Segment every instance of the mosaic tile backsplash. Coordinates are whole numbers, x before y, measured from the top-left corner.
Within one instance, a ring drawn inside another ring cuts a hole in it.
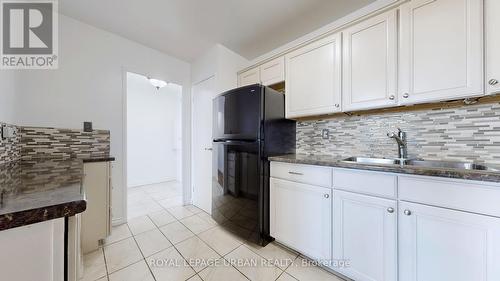
[[[91,132],[83,132],[82,130],[32,127],[20,127],[20,141],[19,145],[22,160],[27,160],[50,157],[53,158],[87,158],[105,156],[109,156],[110,152],[110,132],[106,130],[95,130]]]
[[[297,153],[316,155],[331,155],[341,157],[358,156],[381,157],[397,157],[397,145],[395,141],[387,137],[387,132],[396,131],[397,126],[407,132],[409,157],[430,160],[474,161],[480,163],[500,165],[500,102],[498,97],[490,100],[467,106],[462,103],[440,104],[422,107],[411,107],[377,111],[350,116],[344,115],[333,116],[327,119],[309,120],[304,120],[297,122]],[[322,139],[322,129],[329,129],[330,139]]]
[[[19,127],[0,122],[0,126],[5,126],[10,127],[14,129],[14,138],[0,139],[0,165],[6,163],[13,161],[19,160],[20,156],[20,149],[19,144],[20,140]]]

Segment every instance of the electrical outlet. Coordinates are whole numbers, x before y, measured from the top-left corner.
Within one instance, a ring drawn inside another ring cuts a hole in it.
[[[15,130],[14,128],[9,126],[3,125],[0,129],[0,135],[2,140],[10,139],[15,137]]]
[[[327,129],[323,129],[322,132],[322,139],[329,139],[329,130]]]

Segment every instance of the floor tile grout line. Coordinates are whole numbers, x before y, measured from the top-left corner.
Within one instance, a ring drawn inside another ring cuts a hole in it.
[[[143,258],[144,263],[145,262],[148,269],[151,275],[155,281],[156,281],[156,278],[148,264],[148,263],[145,256],[136,239],[135,236],[132,236],[132,237],[134,240],[136,244],[136,245],[140,252]]]

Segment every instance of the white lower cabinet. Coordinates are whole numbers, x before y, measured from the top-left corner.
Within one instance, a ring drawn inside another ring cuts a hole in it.
[[[413,203],[401,202],[399,206],[399,281],[441,281],[445,280],[462,281],[495,281],[500,280],[500,218],[492,217]]]
[[[328,261],[331,259],[332,223],[332,189],[273,178],[270,179],[270,226],[271,236],[275,238],[278,242],[282,243],[300,252],[311,258],[322,261]]]
[[[271,166],[270,211],[271,235],[278,241],[312,258],[319,260],[332,260],[331,269],[357,281],[500,281],[500,220],[498,204],[499,183],[440,178],[427,176],[415,176],[367,171],[272,162]],[[292,179],[288,174],[297,176]]]
[[[336,190],[334,194],[334,214],[333,259],[338,260],[343,260],[349,263],[348,267],[332,268],[355,280],[386,281],[397,281],[397,205],[396,200],[385,199]]]

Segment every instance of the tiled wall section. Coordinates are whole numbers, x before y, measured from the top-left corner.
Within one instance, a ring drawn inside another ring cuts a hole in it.
[[[87,158],[105,156],[109,156],[110,150],[110,132],[106,130],[95,130],[92,132],[84,132],[80,130],[68,129],[29,127],[20,127],[20,133],[21,137],[20,142],[21,156],[23,160],[27,160],[47,157],[58,158]]]
[[[0,122],[0,126],[6,126],[14,128],[14,138],[7,139],[3,140],[0,137],[0,165],[9,162],[18,160],[20,156],[20,149],[19,145],[20,139],[19,129],[18,127]]]
[[[350,116],[345,115],[319,120],[301,121],[297,123],[297,153],[301,153],[317,155],[331,155],[340,157],[359,156],[384,157],[397,157],[397,146],[394,140],[390,139],[386,136],[387,132],[395,131],[398,126],[408,133],[408,148],[410,157],[438,160],[473,161],[480,163],[500,165],[500,101],[496,98],[473,105],[466,106],[461,103],[432,105],[433,106],[392,109],[388,111],[378,111]],[[322,129],[330,129],[330,138],[326,140],[321,137]]]

